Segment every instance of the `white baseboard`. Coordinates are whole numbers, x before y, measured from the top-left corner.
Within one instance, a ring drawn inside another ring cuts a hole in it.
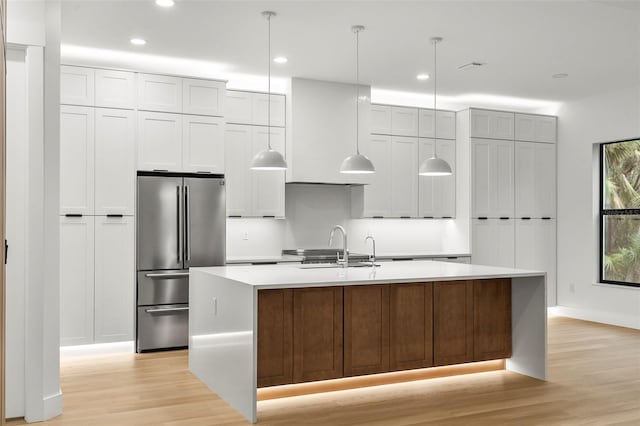
[[[548,308],[548,312],[552,314],[589,321],[630,328],[640,329],[640,315],[623,315],[623,314],[589,310],[562,306],[556,306]]]
[[[24,418],[27,423],[30,423],[46,421],[62,414],[63,398],[61,390],[58,391],[58,392],[52,395],[47,396],[43,398],[42,412],[34,417],[27,413]],[[42,414],[42,417],[39,415]]]

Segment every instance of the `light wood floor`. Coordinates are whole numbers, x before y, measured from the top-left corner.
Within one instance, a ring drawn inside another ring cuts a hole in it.
[[[560,317],[549,319],[549,382],[544,382],[506,371],[498,371],[305,396],[259,402],[259,423],[265,425],[365,425],[369,426],[460,425],[640,425],[640,331],[603,325]],[[61,384],[64,395],[64,415],[43,424],[78,426],[157,425],[247,425],[244,420],[189,373],[185,351],[140,355],[122,355],[66,361],[61,365]],[[10,426],[25,424],[21,420],[9,421]]]

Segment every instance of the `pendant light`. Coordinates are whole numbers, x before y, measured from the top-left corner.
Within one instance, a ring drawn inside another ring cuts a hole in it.
[[[270,70],[271,66],[271,18],[276,16],[276,13],[271,11],[262,11],[262,16],[266,18],[268,22],[268,114],[267,131],[268,149],[260,152],[254,156],[251,165],[252,170],[287,170],[287,164],[281,153],[273,149],[272,149],[270,141],[271,137],[271,123],[270,119],[271,101],[271,74]]]
[[[366,27],[359,25],[352,26],[352,30],[356,35],[356,79],[357,83],[356,96],[356,154],[348,156],[342,163],[340,169],[340,173],[351,174],[370,174],[375,173],[375,168],[370,160],[359,152],[359,105],[360,101],[359,92],[359,32],[363,31]]]
[[[434,143],[434,152],[433,157],[427,159],[421,163],[419,170],[419,176],[443,176],[452,175],[452,171],[450,165],[443,159],[437,157],[436,148]],[[433,116],[434,142],[437,135],[437,121],[436,117],[437,113],[436,109],[437,69],[437,57],[436,53],[437,49],[437,44],[442,41],[442,37],[434,37],[430,39],[434,46],[434,69],[433,73],[434,77]]]

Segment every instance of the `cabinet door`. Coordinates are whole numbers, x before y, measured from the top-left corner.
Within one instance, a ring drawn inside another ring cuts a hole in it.
[[[94,166],[95,134],[94,109],[89,107],[61,106],[60,111],[60,214],[75,214],[92,215],[94,211]]]
[[[180,171],[182,164],[182,115],[151,112],[138,112],[138,170],[159,170]]]
[[[419,137],[435,139],[434,126],[434,109],[419,109]]]
[[[535,146],[538,144],[527,142],[515,142],[515,217],[534,217],[537,209],[536,200],[536,175]]]
[[[95,216],[95,343],[101,343],[133,340],[134,320],[135,267],[134,240],[135,226],[133,216],[117,217]]]
[[[417,138],[400,137],[392,137],[392,173],[391,177],[392,197],[392,217],[417,217],[418,209],[418,142]]]
[[[258,329],[257,342],[257,386],[262,387],[293,383],[293,289],[276,289],[274,290],[258,290],[258,318],[257,323]]]
[[[182,78],[148,74],[138,74],[138,109],[150,111],[169,112],[178,113],[182,112],[182,103],[183,99],[182,92]]]
[[[511,328],[511,279],[493,279],[491,280],[474,280],[473,285],[473,321],[474,361],[479,361],[508,358],[511,356],[511,345],[512,341]]]
[[[472,217],[490,217],[493,204],[492,198],[493,178],[494,174],[492,171],[492,153],[493,147],[490,141],[486,139],[473,139],[471,142],[471,181],[472,203]]]
[[[224,116],[224,107],[226,84],[225,82],[209,80],[195,79],[182,79],[182,112],[186,114],[193,114],[213,116]]]
[[[61,66],[60,73],[60,104],[93,106],[95,102],[95,73],[94,69],[71,66]]]
[[[527,114],[523,114],[515,113],[515,140],[520,141],[527,141],[534,142],[536,141],[535,134],[535,115]]]
[[[473,263],[492,266],[514,267],[515,261],[515,225],[513,219],[502,220],[496,219],[473,219],[472,224],[472,251]]]
[[[392,150],[391,137],[383,135],[372,135],[362,152],[375,164],[376,172],[372,177],[372,184],[364,186],[364,217],[389,217],[392,215],[391,210],[391,203],[392,185],[391,181],[392,169]]]
[[[253,97],[251,92],[228,90],[226,91],[225,110],[225,120],[227,123],[242,124],[251,124],[252,120],[252,107]]]
[[[228,124],[225,128],[225,136],[226,200],[227,216],[250,216],[252,208],[251,205],[251,175],[250,164],[252,156],[252,126],[238,125]]]
[[[556,217],[556,147],[554,144],[540,143],[536,143],[534,149],[534,174],[535,178],[534,203],[534,217],[543,218],[547,217],[552,218]]]
[[[432,218],[436,216],[436,207],[435,186],[437,182],[441,177],[423,176],[419,176],[419,192],[418,197],[419,205],[418,216],[425,218]],[[419,164],[422,164],[426,160],[434,156],[435,150],[435,139],[425,139],[421,138],[419,141]]]
[[[550,116],[536,116],[534,132],[536,142],[549,143],[555,143],[557,138],[557,118]]]
[[[338,378],[343,376],[343,287],[319,287],[313,288],[294,289],[294,308],[293,369],[293,379],[294,383]]]
[[[450,282],[434,282],[434,365],[437,366],[463,363],[473,361],[473,331],[474,327],[473,306],[473,281],[454,281]]]
[[[452,140],[456,138],[456,113],[453,111],[442,111],[438,110],[436,113],[437,127],[437,134],[436,139],[447,139]]]
[[[514,139],[514,113],[497,111],[491,111],[490,118],[490,137],[495,139],[512,140]]]
[[[96,69],[95,72],[95,106],[101,107],[131,109],[135,108],[136,104],[135,95],[135,73],[130,72]]]
[[[90,216],[80,217],[60,217],[60,344],[63,346],[93,343],[94,319],[94,218]]]
[[[389,371],[389,285],[365,285],[361,286],[350,286],[344,287],[344,376],[352,376],[380,373]]]
[[[191,116],[182,116],[182,170],[190,172],[208,172],[221,174],[225,172],[224,135],[224,119],[221,117]]]
[[[413,283],[409,284],[395,284],[390,286],[390,370],[402,370],[429,367],[433,366],[433,283]]]
[[[252,93],[252,120],[251,124],[257,125],[283,127],[285,126],[285,95],[270,95],[271,100],[270,123],[269,120],[269,113],[268,109],[269,103],[269,95],[262,93]]]
[[[493,179],[494,185],[490,190],[490,199],[495,200],[495,203],[490,211],[490,217],[507,217],[512,218],[514,215],[514,144],[512,141],[491,141],[494,147],[492,158],[490,162],[491,172],[495,173],[495,178]]]
[[[530,220],[517,220],[515,227],[515,267],[525,269],[546,271],[547,275],[547,302],[548,306],[554,306],[556,303],[556,225],[555,220],[551,219],[546,220],[538,219]]]
[[[415,137],[418,136],[418,108],[399,107],[391,106],[391,134],[401,136],[411,136]]]
[[[438,157],[444,159],[451,167],[453,174],[448,176],[431,177],[434,179],[434,217],[451,218],[455,217],[455,207],[456,189],[455,185],[456,165],[455,140],[442,140],[438,139],[436,142],[436,150]]]
[[[384,134],[388,135],[391,134],[391,107],[383,105],[376,105],[372,104],[370,108],[371,118],[371,134]]]
[[[252,210],[251,215],[260,217],[264,216],[283,217],[285,214],[285,171],[271,171],[253,170],[247,169],[251,176],[251,188]],[[253,127],[252,146],[252,151],[251,158],[259,152],[268,148],[268,138],[270,133],[272,149],[284,154],[285,150],[285,128]]]
[[[135,161],[135,140],[134,111],[128,110],[95,108],[95,215],[115,214],[134,215]]]

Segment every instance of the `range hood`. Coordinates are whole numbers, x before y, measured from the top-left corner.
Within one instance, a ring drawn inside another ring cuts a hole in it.
[[[288,125],[286,153],[289,166],[286,173],[286,183],[356,185],[371,184],[372,175],[340,174],[339,169],[342,161],[356,151],[356,122],[359,123],[360,143],[361,150],[366,154],[370,131],[370,86],[331,82],[296,78],[291,78],[287,103],[287,121]],[[360,96],[359,120],[356,121],[356,99]]]

